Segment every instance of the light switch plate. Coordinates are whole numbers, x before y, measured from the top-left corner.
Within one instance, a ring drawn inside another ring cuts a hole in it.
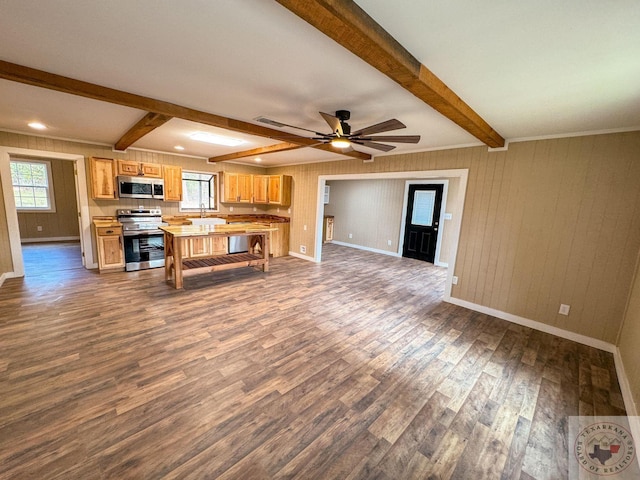
[[[570,307],[570,305],[562,304],[560,305],[559,314],[565,315],[569,315]]]

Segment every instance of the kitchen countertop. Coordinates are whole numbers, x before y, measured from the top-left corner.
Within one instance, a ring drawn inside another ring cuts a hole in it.
[[[203,218],[222,218],[229,222],[278,223],[289,223],[291,218],[264,214],[208,214]],[[194,213],[193,214],[175,215],[165,215],[162,217],[163,221],[172,225],[190,225],[190,219],[195,218],[201,218],[200,214]]]
[[[245,234],[249,235],[253,233],[264,233],[278,230],[277,228],[268,226],[258,223],[235,223],[233,224],[205,225],[177,225],[161,226],[160,229],[176,237],[202,236],[215,235],[238,235]]]
[[[96,227],[101,228],[110,228],[122,226],[122,224],[114,217],[92,217],[92,221]]]

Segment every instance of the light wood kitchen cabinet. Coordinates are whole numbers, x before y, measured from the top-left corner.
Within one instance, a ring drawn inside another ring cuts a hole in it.
[[[162,165],[158,164],[144,163],[128,160],[117,159],[117,169],[118,175],[135,176],[143,176],[155,178],[162,178]]]
[[[334,234],[334,216],[325,215],[323,225],[323,243],[329,242],[333,240]]]
[[[97,227],[94,225],[96,236],[98,259],[98,266],[100,273],[107,271],[114,270],[120,271],[124,269],[125,263],[123,244],[122,226]]]
[[[148,177],[163,178],[163,172],[162,165],[158,164],[142,163],[140,165],[140,170],[142,175]]]
[[[279,222],[281,223],[270,223],[269,226],[277,228],[279,230],[270,232],[270,254],[274,257],[289,256],[289,245],[290,223]]]
[[[223,189],[223,202],[230,203],[251,203],[253,194],[253,179],[251,174],[233,173],[224,172],[222,175]]]
[[[258,204],[267,204],[269,201],[268,189],[270,180],[270,176],[266,175],[253,175],[253,203]]]
[[[114,160],[108,158],[90,157],[90,165],[91,193],[92,199],[116,199],[116,166]]]
[[[291,191],[292,177],[285,175],[269,175],[268,192],[268,203],[273,205],[288,206],[291,204]]]
[[[165,201],[173,201],[177,202],[182,201],[182,168],[178,166],[164,165],[163,170],[165,195],[164,198]]]
[[[227,245],[227,237],[212,237],[197,237],[189,238],[186,244],[186,252],[183,252],[183,258],[191,258],[208,257],[227,254],[228,250]]]

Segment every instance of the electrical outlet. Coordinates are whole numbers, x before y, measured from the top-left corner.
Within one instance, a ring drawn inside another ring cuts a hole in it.
[[[349,233],[348,235],[348,239],[349,237],[350,239],[353,238],[353,237],[352,233]]]
[[[291,214],[291,208],[288,208],[288,214]]]
[[[452,279],[452,283],[453,285],[457,285],[458,283],[458,278],[457,276],[453,276]]]
[[[254,206],[253,209],[254,213],[255,212],[257,211],[257,207]]]
[[[564,315],[569,315],[570,309],[570,305],[562,304],[560,305],[559,314]]]
[[[388,240],[387,242],[388,246],[392,246],[392,240]]]
[[[308,230],[307,229],[307,225],[304,225],[303,228],[304,231]]]
[[[38,232],[42,232],[43,231],[43,227],[41,226],[37,226],[37,230]]]
[[[229,209],[230,212],[233,212],[234,209],[233,206],[230,206]]]
[[[300,253],[302,254],[306,254],[306,246],[302,245],[300,245]]]

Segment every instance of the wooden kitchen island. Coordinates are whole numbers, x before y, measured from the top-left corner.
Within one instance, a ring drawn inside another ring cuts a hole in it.
[[[269,268],[269,233],[278,229],[256,223],[238,224],[162,226],[160,228],[164,233],[165,265],[165,280],[169,283],[173,278],[175,289],[183,289],[183,277],[199,274],[242,267],[261,267],[265,273]],[[221,253],[191,258],[187,255],[189,242],[193,242],[195,239],[226,238],[232,236],[248,236],[248,253]]]

